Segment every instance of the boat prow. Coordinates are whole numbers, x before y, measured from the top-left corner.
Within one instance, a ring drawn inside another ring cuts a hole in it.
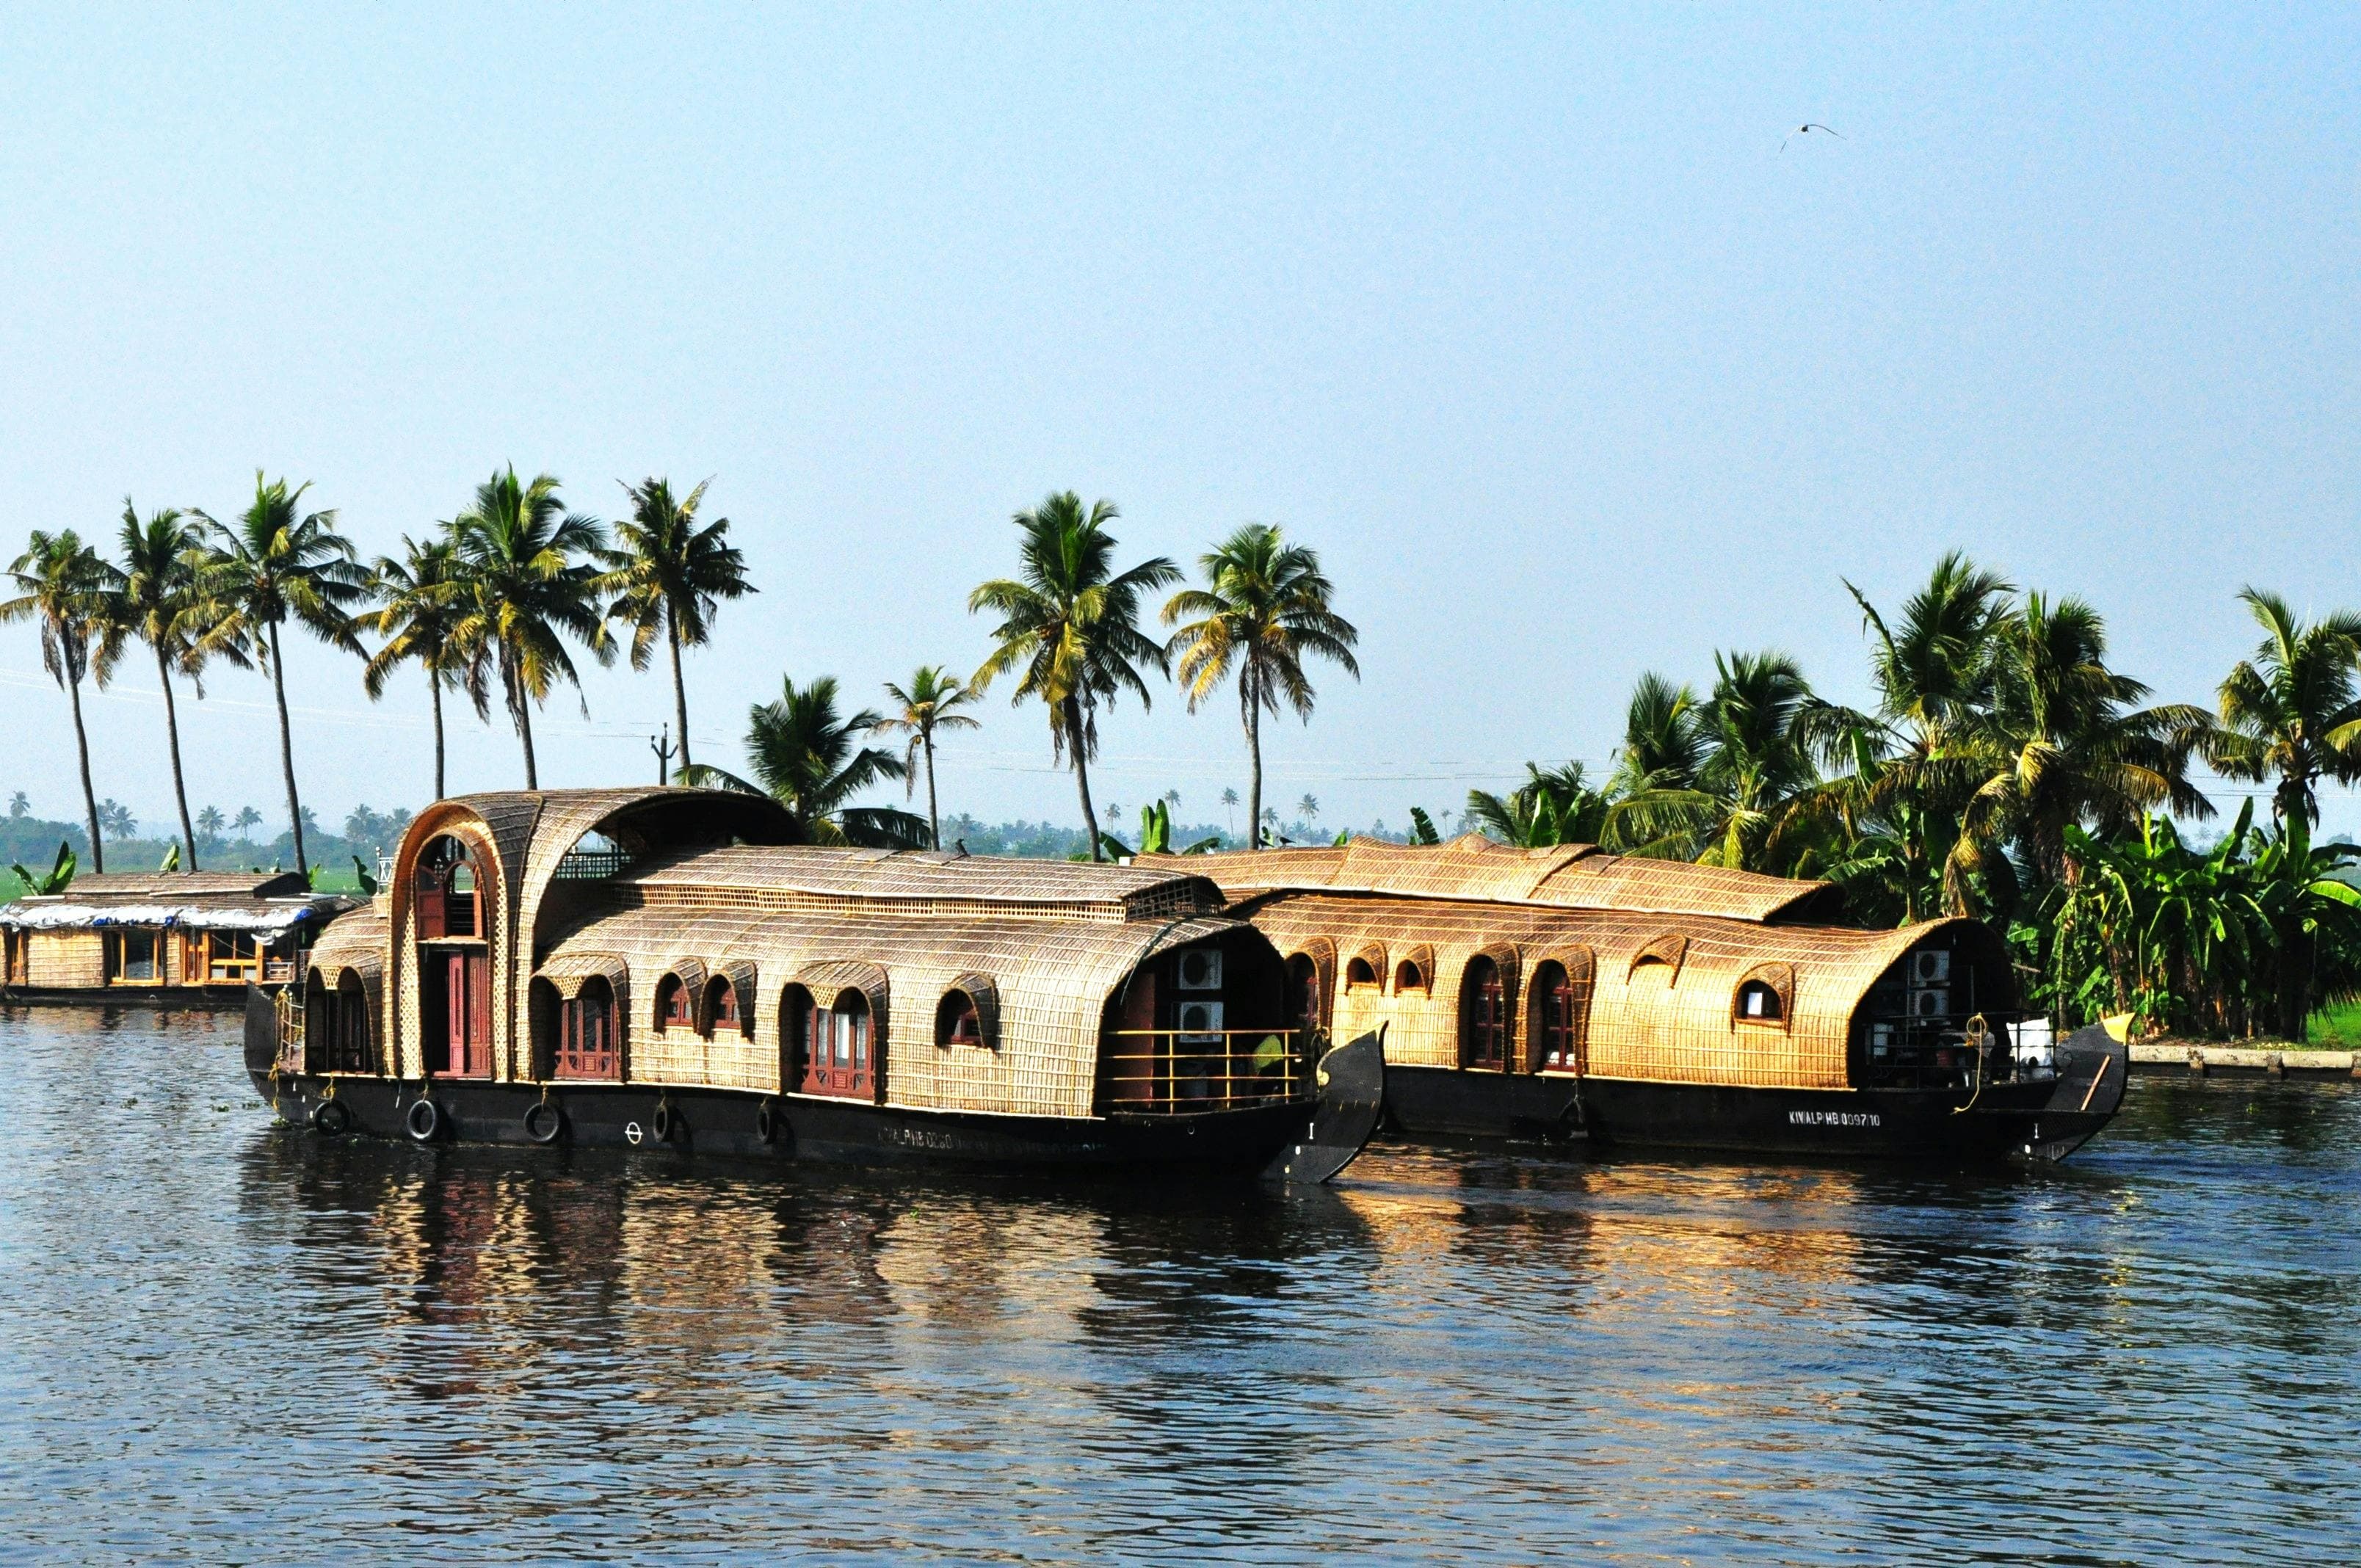
[[[1381,1029],[1328,1051],[1319,1061],[1315,1074],[1319,1093],[1302,1139],[1287,1146],[1264,1172],[1265,1178],[1301,1185],[1319,1185],[1333,1179],[1362,1152],[1382,1117],[1385,1099],[1385,1069]]]

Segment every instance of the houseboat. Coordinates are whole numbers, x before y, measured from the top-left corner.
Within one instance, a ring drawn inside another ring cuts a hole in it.
[[[276,988],[291,982],[302,970],[308,948],[335,917],[357,906],[357,899],[313,894],[300,874],[244,872],[79,875],[61,894],[27,896],[0,907],[0,1001],[133,1003],[176,1006],[239,1006],[249,985]]]
[[[793,818],[766,797],[663,788],[476,795],[438,802],[410,824],[382,892],[310,948],[301,990],[248,1003],[247,1067],[280,1113],[328,1135],[355,1131],[416,1140],[672,1147],[751,1157],[944,1161],[1028,1166],[1184,1168],[1324,1180],[1360,1150],[1382,1106],[1382,1058],[1374,1039],[1313,1059],[1283,1018],[1283,964],[1252,924],[1224,915],[1220,888],[1195,872],[799,845]]]
[[[1284,955],[1289,1022],[1315,1037],[1383,1031],[1389,1121],[1408,1133],[1521,1135],[1763,1153],[1958,1159],[2015,1154],[2061,1159],[2105,1125],[2126,1084],[2124,1046],[2092,1029],[2057,1049],[2015,1049],[2013,1028],[2024,1017],[2000,938],[1977,920],[1946,919],[1875,932],[1841,926],[1842,892],[1831,884],[1602,852],[1587,845],[1518,850],[1471,834],[1444,845],[1413,847],[1359,838],[1339,846],[1141,859],[1164,870],[1184,865],[1222,885],[1232,915],[1251,920]]]

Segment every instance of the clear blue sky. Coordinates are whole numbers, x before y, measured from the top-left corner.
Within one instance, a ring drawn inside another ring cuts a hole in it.
[[[620,477],[710,476],[762,585],[690,669],[703,754],[733,762],[746,704],[824,672],[864,699],[922,660],[971,667],[984,649],[964,592],[1011,565],[1010,513],[1060,487],[1116,499],[1126,553],[1190,558],[1241,519],[1278,521],[1321,550],[1365,639],[1364,682],[1325,678],[1319,718],[1271,731],[1274,795],[1318,795],[1331,826],[1449,804],[1531,758],[1606,758],[1631,682],[1645,668],[1701,679],[1717,647],[1784,647],[1834,696],[1865,696],[1860,625],[1839,577],[1891,603],[1949,546],[2107,612],[2118,663],[2170,698],[2202,701],[2254,638],[2230,595],[2251,579],[2315,609],[2356,603],[2361,12],[2025,7],[1897,16],[1784,6],[1585,17],[1555,10],[873,10],[853,17],[741,10],[50,9],[16,14],[0,53],[0,444],[13,499],[5,543],[36,524],[110,536],[123,500],[236,510],[258,465],[304,480],[371,554],[452,513],[497,464],[559,474],[580,507],[611,515]],[[431,781],[416,683],[370,707],[351,659],[299,642],[291,658],[303,788],[323,817],[423,800]],[[1101,802],[1179,787],[1191,818],[1244,775],[1234,703],[1191,718],[1164,695],[1106,719]],[[194,800],[283,815],[264,680],[224,671],[183,714]],[[665,685],[620,670],[545,715],[545,783],[648,777]],[[60,817],[76,813],[70,725],[27,630],[0,630],[1,782]],[[1071,817],[1040,714],[994,698],[984,731],[945,751],[946,809]],[[91,705],[99,787],[159,825],[170,815],[152,675],[127,663],[119,696]],[[454,787],[516,783],[514,737],[463,726]]]

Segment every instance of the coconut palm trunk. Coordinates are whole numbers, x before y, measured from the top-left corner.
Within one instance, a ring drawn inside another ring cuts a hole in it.
[[[199,870],[192,824],[187,802],[177,723],[176,703],[165,649],[159,644],[155,650],[167,715],[168,740],[176,799],[186,859],[185,867],[190,873]]]
[[[103,843],[92,775],[84,719],[79,698],[79,675],[67,682],[78,748],[81,782],[84,795],[93,874],[104,873]]]
[[[1249,848],[1257,850],[1262,849],[1261,818],[1263,786],[1263,765],[1259,742],[1259,723],[1261,702],[1251,679],[1241,679],[1241,689],[1250,758],[1249,810]]]
[[[291,729],[284,691],[280,641],[278,624],[274,621],[269,625],[269,659],[280,731],[282,765],[296,864],[297,874],[309,876],[300,804],[291,751]]]
[[[1080,701],[1069,696],[1061,705],[1067,743],[1076,779],[1081,807],[1085,822],[1091,858],[1095,863],[1104,860],[1099,839],[1099,830],[1087,777],[1087,767],[1083,747],[1084,732]]]
[[[430,689],[434,745],[434,799],[440,800],[447,797],[445,784],[445,743],[442,693],[443,682],[439,672],[430,671]]]
[[[665,613],[675,708],[675,719],[679,737],[680,766],[684,773],[691,764],[688,737],[688,726],[682,662],[682,644],[677,620],[672,609],[668,605]]]
[[[528,791],[538,790],[536,762],[530,718],[531,698],[522,687],[521,676],[504,670],[510,706],[522,745],[525,773],[525,786]]]
[[[929,844],[937,850],[940,850],[939,811],[935,777],[934,747],[930,731],[922,740],[929,800]]]

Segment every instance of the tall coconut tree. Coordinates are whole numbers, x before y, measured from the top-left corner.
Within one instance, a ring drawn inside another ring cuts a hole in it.
[[[1148,707],[1151,698],[1141,668],[1168,669],[1167,652],[1137,628],[1141,595],[1178,580],[1180,572],[1169,559],[1157,556],[1118,574],[1112,567],[1117,542],[1106,527],[1120,515],[1113,502],[1102,499],[1085,509],[1074,491],[1052,493],[1041,505],[1013,519],[1020,532],[1020,576],[981,584],[970,596],[970,613],[990,610],[1002,618],[993,635],[995,647],[969,683],[980,695],[1002,674],[1022,671],[1012,702],[1040,699],[1049,715],[1054,759],[1071,765],[1076,779],[1084,829],[1093,861],[1104,858],[1086,768],[1097,751],[1097,710],[1128,689]]]
[[[847,717],[839,712],[840,685],[833,676],[821,676],[800,687],[785,677],[780,698],[751,708],[745,744],[752,780],[707,765],[696,765],[682,777],[685,783],[769,795],[782,803],[807,842],[888,848],[920,848],[932,841],[927,826],[910,813],[887,807],[862,807],[848,804],[852,795],[880,781],[904,777],[905,764],[885,749],[861,745],[861,739],[880,727],[884,716],[867,708]]]
[[[1259,726],[1265,714],[1277,715],[1282,700],[1308,725],[1317,695],[1303,668],[1308,658],[1327,658],[1358,679],[1356,629],[1333,609],[1334,590],[1312,549],[1289,543],[1278,526],[1247,522],[1199,559],[1207,587],[1181,590],[1166,602],[1162,622],[1176,628],[1166,649],[1192,712],[1235,673],[1249,758],[1248,819],[1261,819],[1263,776]]]
[[[595,518],[565,510],[556,477],[544,473],[521,483],[512,466],[479,485],[473,505],[452,521],[456,556],[467,583],[467,606],[455,633],[462,646],[489,650],[522,749],[527,790],[539,789],[530,714],[560,681],[579,687],[579,675],[566,644],[568,637],[583,642],[602,663],[612,661],[613,648],[598,604],[598,569],[589,563],[607,545],[604,532]]]
[[[359,653],[349,612],[367,598],[368,579],[348,540],[335,532],[336,512],[301,510],[309,484],[291,488],[284,478],[268,479],[258,468],[252,503],[227,525],[199,510],[209,535],[199,572],[201,644],[207,652],[262,663],[270,674],[279,724],[283,776],[297,871],[308,874],[302,810],[298,793],[285,689],[282,628],[291,619],[333,646]]]
[[[373,565],[371,581],[373,608],[357,619],[363,630],[386,640],[364,667],[364,688],[372,701],[379,699],[391,674],[404,663],[416,664],[428,679],[434,743],[434,799],[446,797],[446,749],[443,698],[445,689],[465,690],[480,718],[489,715],[484,648],[461,639],[460,630],[467,615],[468,584],[446,525],[445,534],[421,542],[403,536],[403,558],[379,557]]]
[[[2107,666],[2103,621],[2091,605],[2071,597],[2055,599],[2030,593],[2000,629],[1993,704],[1964,742],[1982,776],[1965,806],[1946,880],[1955,904],[1965,902],[1960,881],[1975,873],[2004,881],[2013,873],[2001,850],[2012,842],[2036,873],[2052,883],[2066,876],[2067,827],[2081,826],[2103,836],[2136,831],[2145,814],[2160,809],[2195,819],[2213,816],[2213,806],[2187,779],[2191,757],[2213,729],[2209,714],[2190,705],[2136,706],[2149,694],[2147,685]]]
[[[2235,665],[2218,689],[2219,727],[2205,748],[2215,769],[2229,777],[2258,783],[2276,781],[2273,811],[2282,828],[2300,815],[2308,826],[2319,821],[2316,785],[2323,777],[2348,783],[2361,777],[2361,682],[2356,682],[2356,662],[2361,662],[2361,615],[2340,611],[2307,624],[2295,616],[2282,598],[2249,587],[2238,595],[2266,634],[2252,658]]]
[[[928,795],[928,844],[939,850],[939,823],[935,772],[935,737],[939,731],[977,729],[980,721],[956,710],[977,700],[976,693],[940,666],[921,665],[914,673],[907,685],[888,682],[884,688],[898,708],[879,719],[878,730],[907,734],[907,748],[903,762],[906,797],[914,791],[917,769],[922,762]]]
[[[705,644],[719,603],[757,591],[748,580],[742,553],[726,542],[730,521],[725,517],[699,526],[698,510],[709,480],[699,484],[686,497],[675,499],[667,478],[649,477],[637,486],[624,486],[631,503],[631,516],[614,525],[615,547],[599,552],[608,571],[598,579],[598,592],[611,597],[606,617],[630,629],[631,668],[644,671],[660,635],[669,652],[682,770],[692,765],[682,663],[682,649]]]
[[[98,803],[93,784],[85,724],[80,702],[80,684],[89,675],[104,685],[121,645],[105,609],[110,574],[104,561],[70,529],[52,533],[38,529],[30,532],[27,549],[11,564],[9,574],[20,595],[0,604],[0,623],[31,620],[38,624],[44,668],[69,696],[76,737],[93,872],[104,872],[104,851]]]
[[[197,562],[203,557],[203,532],[193,521],[173,508],[153,512],[143,522],[127,496],[119,536],[122,559],[114,570],[107,612],[121,632],[146,644],[154,654],[164,699],[169,755],[187,872],[198,870],[197,839],[188,805],[178,730],[173,676],[176,672],[190,678],[201,698],[205,652],[198,634],[201,629]]]
[[[1716,653],[1716,682],[1697,712],[1697,733],[1700,749],[1693,788],[1710,798],[1699,860],[1736,869],[1772,870],[1764,848],[1790,806],[1820,780],[1813,757],[1814,727],[1827,706],[1814,696],[1795,662],[1782,653]]]

